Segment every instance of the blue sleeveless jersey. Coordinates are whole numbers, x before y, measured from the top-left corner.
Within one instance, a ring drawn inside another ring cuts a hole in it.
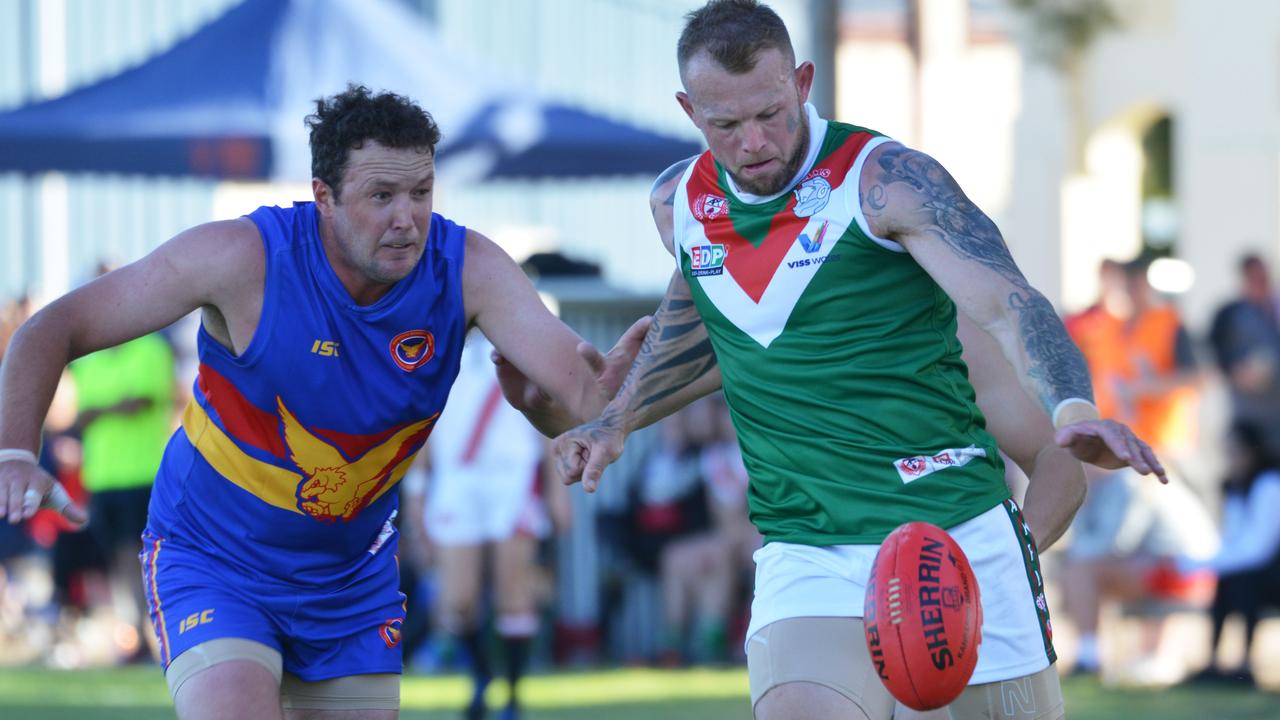
[[[199,370],[192,399],[166,451],[153,493],[148,531],[166,541],[196,548],[248,575],[290,584],[344,586],[393,562],[397,484],[429,434],[458,372],[465,327],[461,281],[466,229],[433,214],[422,259],[414,270],[372,306],[357,306],[328,263],[320,238],[314,204],[307,202],[288,208],[262,207],[250,215],[262,236],[267,257],[262,314],[252,341],[238,358],[201,329],[198,336]]]

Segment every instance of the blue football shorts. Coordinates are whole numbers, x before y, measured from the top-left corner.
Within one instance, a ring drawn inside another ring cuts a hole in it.
[[[151,621],[159,643],[162,665],[167,669],[172,660],[196,645],[219,638],[240,638],[255,641],[281,652],[283,670],[309,682],[361,674],[402,672],[401,632],[405,614],[405,596],[399,591],[397,558],[392,547],[383,548],[375,564],[366,572],[340,588],[300,586],[246,571],[199,549],[159,537],[150,531],[143,534],[144,546],[140,556]]]

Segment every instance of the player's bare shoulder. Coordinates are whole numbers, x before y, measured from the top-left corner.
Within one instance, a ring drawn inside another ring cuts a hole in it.
[[[112,346],[165,327],[191,312],[203,309],[207,328],[215,338],[235,353],[246,347],[256,327],[262,306],[265,270],[264,250],[256,228],[248,219],[203,224],[179,233],[140,259],[111,272],[79,288],[50,305],[66,325],[77,355]]]
[[[675,195],[681,179],[689,167],[700,156],[691,156],[671,165],[658,176],[651,187],[649,201],[652,215],[662,240],[668,251],[674,253],[673,239],[674,227],[674,211]]]
[[[261,235],[256,225],[246,217],[201,224],[179,234],[156,251],[163,269],[188,285],[193,294],[192,301],[202,309],[206,331],[226,347],[237,353],[242,352],[251,340],[261,315],[266,279],[266,255]]]
[[[263,240],[257,227],[249,218],[242,217],[236,219],[210,222],[196,226],[176,236],[161,248],[166,265],[179,275],[185,277],[207,293],[205,304],[222,305],[247,293],[261,297],[265,286],[266,260]]]
[[[655,209],[660,206],[673,207],[676,189],[681,178],[688,168],[699,156],[695,155],[676,162],[663,171],[656,179],[651,187],[650,194],[650,206]]]
[[[498,266],[514,262],[504,250],[485,235],[468,227],[465,234],[465,260],[463,264],[464,293],[469,284],[476,283],[482,285],[488,282]]]
[[[881,143],[872,149],[862,166],[859,181],[859,199],[862,211],[872,232],[879,237],[891,237],[901,228],[900,214],[905,207],[918,204],[919,197],[912,197],[911,190],[921,188],[895,187],[893,177],[899,174],[904,161],[915,155],[923,155],[896,141]]]
[[[465,238],[465,259],[463,263],[462,276],[464,312],[469,327],[478,323],[479,319],[495,310],[500,312],[507,306],[513,294],[531,284],[509,253],[483,234],[468,227]]]

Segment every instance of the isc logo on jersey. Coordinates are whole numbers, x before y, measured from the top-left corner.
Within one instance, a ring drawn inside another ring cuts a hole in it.
[[[695,246],[689,249],[692,276],[697,277],[719,275],[723,273],[723,264],[727,254],[727,250],[724,244],[710,244]]]

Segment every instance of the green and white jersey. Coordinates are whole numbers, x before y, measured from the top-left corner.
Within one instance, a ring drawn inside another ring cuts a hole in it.
[[[921,519],[946,529],[980,514],[1009,497],[1002,461],[976,404],[956,335],[956,308],[949,298],[899,244],[872,236],[860,207],[859,176],[868,153],[888,139],[865,129],[822,119],[809,107],[810,145],[807,161],[788,190],[767,198],[741,192],[708,151],[690,165],[677,188],[674,219],[678,262],[713,343],[750,480],[750,516],[767,540],[814,545],[878,543],[900,523]]]

